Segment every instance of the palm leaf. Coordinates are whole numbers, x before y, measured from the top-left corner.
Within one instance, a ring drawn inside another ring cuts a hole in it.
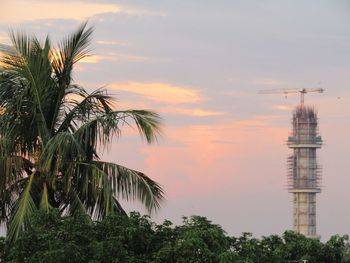
[[[47,185],[45,182],[43,185],[42,197],[41,198],[40,205],[40,209],[47,212],[50,210],[51,206],[49,201]]]
[[[135,122],[139,131],[140,135],[146,139],[148,143],[152,143],[156,141],[158,136],[161,132],[160,127],[161,123],[161,119],[159,115],[156,113],[152,111],[142,110],[129,110],[124,112],[127,116],[128,117],[132,118]]]
[[[117,199],[120,197],[127,200],[136,200],[141,201],[150,212],[157,210],[160,206],[160,202],[164,199],[164,192],[160,185],[142,173],[113,163],[97,161],[91,161],[87,163],[81,162],[74,162],[80,168],[74,170],[77,171],[76,178],[75,190],[86,210],[90,215],[97,219],[101,219],[113,211],[117,211],[125,214],[125,211],[121,207]]]
[[[12,48],[3,49],[2,52],[6,54],[3,57],[5,58],[1,60],[1,63],[11,67],[11,71],[7,71],[13,74],[14,79],[19,77],[26,81],[29,88],[30,95],[35,103],[34,109],[35,109],[34,115],[38,124],[39,132],[42,138],[46,138],[48,136],[48,132],[42,102],[45,101],[42,97],[48,95],[43,91],[47,90],[45,88],[51,84],[52,80],[50,77],[51,73],[51,67],[49,61],[49,49],[50,51],[49,41],[45,42],[47,46],[43,50],[40,46],[39,41],[35,38],[25,34],[11,32],[10,36],[13,46]]]
[[[70,190],[68,193],[67,199],[65,203],[61,208],[62,211],[67,211],[69,215],[72,215],[77,213],[84,214],[88,214],[86,209],[84,205],[78,195],[75,191],[74,189],[70,189]]]
[[[14,192],[22,188],[23,179],[25,179],[33,164],[28,160],[20,156],[4,156],[6,157],[0,156],[0,201],[1,199],[0,206],[0,221],[4,222],[8,220],[8,213],[13,203],[13,196]]]
[[[70,129],[71,131],[75,131],[78,125],[87,121],[91,117],[95,117],[103,114],[113,112],[111,105],[114,103],[112,97],[106,94],[106,90],[99,89],[89,94],[81,88],[74,86],[69,89],[69,93],[66,95],[75,95],[82,100],[80,102],[76,99],[67,100],[66,103],[69,111],[64,118],[62,122],[57,130],[57,133]]]
[[[129,119],[133,120],[136,124],[139,131],[140,135],[146,139],[148,143],[154,142],[160,132],[160,116],[154,112],[142,110],[144,111],[126,110],[128,111],[114,111],[100,115],[94,118],[91,118],[82,124],[74,133],[78,140],[85,146],[85,150],[95,149],[99,146],[104,146],[110,143],[113,137],[119,137],[121,133],[121,125],[129,125]]]
[[[14,206],[11,219],[8,227],[8,231],[7,236],[10,241],[17,239],[21,232],[27,228],[29,224],[31,216],[37,209],[33,200],[31,193],[35,172],[30,175],[27,185]]]
[[[55,136],[50,139],[43,149],[40,159],[40,165],[44,171],[51,173],[60,171],[61,163],[64,162],[85,159],[86,153],[83,148],[81,143],[77,139],[75,135],[68,132],[61,132]]]
[[[91,39],[93,28],[86,28],[87,24],[85,21],[78,29],[78,30],[71,35],[65,38],[59,45],[59,49],[52,49],[50,55],[52,68],[55,73],[55,77],[57,78],[57,83],[58,91],[55,103],[54,111],[52,115],[52,119],[50,127],[52,132],[59,120],[58,120],[60,109],[67,93],[71,86],[71,74],[74,64],[83,58],[88,55],[89,49],[88,49]]]
[[[138,200],[142,202],[149,211],[157,210],[160,206],[160,202],[164,199],[164,192],[160,185],[142,173],[125,167],[117,164],[106,162],[96,161],[91,162],[100,170],[106,175],[111,184],[111,187],[115,196],[117,197],[121,196],[123,199],[130,200]]]

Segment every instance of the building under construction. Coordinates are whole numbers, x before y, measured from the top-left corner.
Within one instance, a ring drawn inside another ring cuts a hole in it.
[[[292,121],[293,128],[292,133],[287,142],[288,147],[293,150],[293,154],[288,159],[288,191],[293,194],[293,200],[294,206],[293,210],[294,230],[299,233],[303,234],[308,237],[317,237],[316,226],[316,194],[321,192],[320,185],[321,169],[317,163],[316,150],[322,146],[322,140],[318,133],[318,121],[316,112],[313,108],[304,106],[302,102],[294,111]]]
[[[308,237],[317,237],[316,226],[316,194],[321,192],[320,186],[321,174],[321,169],[317,163],[316,152],[322,145],[322,140],[318,133],[318,122],[317,115],[314,108],[305,106],[304,103],[304,95],[311,92],[323,93],[325,89],[319,88],[315,88],[307,89],[304,88],[300,89],[279,89],[261,90],[258,94],[282,94],[286,95],[300,93],[300,104],[295,109],[293,113],[292,124],[292,133],[287,142],[288,147],[293,150],[293,154],[288,159],[288,191],[293,194],[293,219],[294,231],[303,234]]]

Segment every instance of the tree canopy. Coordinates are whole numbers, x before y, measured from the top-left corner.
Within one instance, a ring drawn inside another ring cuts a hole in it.
[[[205,262],[216,263],[251,263],[267,263],[302,262],[306,259],[308,263],[350,263],[348,236],[332,236],[325,244],[316,239],[312,239],[290,231],[285,232],[282,236],[274,235],[259,238],[255,238],[249,233],[244,233],[238,237],[232,237],[227,235],[220,225],[214,224],[205,217],[193,216],[184,219],[181,225],[175,226],[167,219],[161,224],[153,223],[148,216],[142,216],[138,213],[132,212],[129,217],[121,214],[111,214],[99,222],[91,222],[86,215],[77,213],[73,216],[60,217],[60,211],[52,210],[48,213],[44,211],[34,214],[30,227],[26,231],[14,244],[4,240],[0,244],[0,262],[7,262],[99,262],[186,263],[201,263]]]

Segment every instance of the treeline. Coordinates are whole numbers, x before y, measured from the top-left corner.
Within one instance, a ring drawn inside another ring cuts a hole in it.
[[[229,237],[220,226],[212,223],[204,217],[196,216],[183,219],[183,224],[179,226],[173,226],[169,220],[160,225],[153,222],[146,216],[142,216],[138,213],[131,213],[129,217],[116,214],[109,216],[101,222],[93,222],[85,215],[78,215],[67,217],[61,217],[58,211],[53,210],[48,213],[39,213],[33,216],[29,228],[13,244],[3,238],[0,243],[1,262],[88,262],[92,263],[103,262],[142,262],[177,263],[186,262],[210,263],[215,262],[268,263],[301,262],[306,259],[308,263],[341,263],[350,262],[348,236],[333,236],[325,243],[288,231],[281,236],[273,235],[257,239],[248,233],[244,233],[239,237]]]

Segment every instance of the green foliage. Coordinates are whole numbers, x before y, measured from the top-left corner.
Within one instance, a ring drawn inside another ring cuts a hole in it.
[[[153,225],[147,216],[142,216],[138,213],[131,213],[129,217],[115,214],[110,216],[101,222],[96,224],[95,229],[97,238],[94,245],[96,253],[93,258],[99,262],[147,262],[148,255],[151,251],[151,242],[154,234]]]
[[[285,232],[282,237],[274,235],[257,239],[247,232],[238,237],[229,237],[220,226],[212,223],[204,217],[196,216],[183,219],[183,224],[179,226],[173,226],[171,222],[167,220],[162,224],[153,223],[148,216],[142,216],[138,213],[131,213],[129,217],[125,215],[112,213],[100,222],[93,222],[83,213],[77,213],[72,216],[62,217],[59,211],[55,209],[48,211],[40,210],[31,217],[30,225],[24,233],[13,244],[4,239],[0,239],[0,262],[73,262],[88,262],[92,263],[103,262],[119,262],[144,263],[151,262],[158,263],[162,262],[173,263],[195,262],[240,263],[268,263],[301,262],[305,259],[310,263],[350,263],[350,256],[348,236],[332,236],[328,242],[323,243],[316,239],[310,239],[290,231]]]
[[[159,248],[155,262],[219,262],[220,258],[220,255],[228,250],[230,246],[230,238],[226,237],[225,233],[221,227],[217,225],[214,225],[204,217],[197,216],[193,216],[189,218],[184,217],[182,226],[175,227],[173,231],[169,228],[169,224],[165,221],[165,225],[157,229],[162,233],[166,233],[164,240],[164,244]]]
[[[70,262],[86,262],[91,256],[91,252],[89,248],[93,231],[93,226],[88,217],[84,214],[76,214],[72,217],[61,218],[58,210],[52,210],[48,213],[41,211],[32,218],[30,226],[23,236],[19,237],[13,244],[7,243],[5,258],[10,261],[21,262],[63,262],[68,260]]]
[[[115,101],[104,89],[98,89],[90,93],[72,81],[73,70],[77,62],[89,55],[89,50],[93,29],[83,23],[75,32],[59,42],[57,46],[53,46],[49,36],[42,43],[34,36],[13,32],[9,35],[12,41],[12,46],[0,44],[0,222],[8,225],[8,238],[15,241],[29,225],[31,215],[38,210],[48,211],[53,208],[59,208],[63,214],[85,213],[96,219],[101,219],[113,212],[124,212],[117,199],[138,200],[150,211],[158,208],[163,197],[163,191],[160,185],[142,173],[113,163],[100,161],[100,151],[121,135],[122,126],[134,123],[140,134],[149,143],[155,142],[160,131],[160,116],[152,111],[140,110],[129,110],[121,111],[116,108]]]
[[[337,236],[333,236],[325,245],[317,239],[307,238],[300,234],[295,233],[291,231],[286,231],[282,237],[273,235],[259,239],[252,238],[251,234],[245,232],[240,238],[233,238],[234,240],[232,247],[232,251],[241,258],[236,262],[267,262],[271,263],[290,262],[301,262],[306,259],[308,263],[327,263],[350,262],[348,245],[348,237],[346,236],[341,237]],[[331,247],[330,243],[335,245]]]

